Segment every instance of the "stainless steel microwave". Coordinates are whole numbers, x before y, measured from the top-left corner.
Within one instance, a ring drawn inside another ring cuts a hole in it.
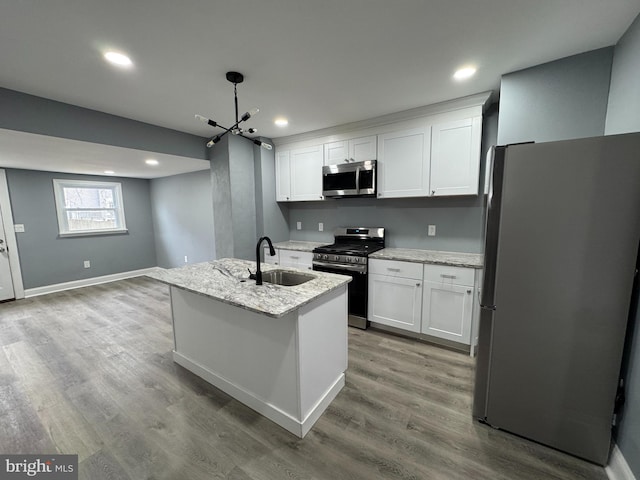
[[[376,196],[376,160],[357,162],[325,166],[323,168],[323,195],[326,197],[333,197]]]

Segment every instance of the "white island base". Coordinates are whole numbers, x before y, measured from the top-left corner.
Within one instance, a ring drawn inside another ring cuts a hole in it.
[[[345,384],[345,373],[347,366],[347,283],[279,318],[270,317],[172,286],[170,286],[174,333],[174,361],[299,437],[304,437]]]

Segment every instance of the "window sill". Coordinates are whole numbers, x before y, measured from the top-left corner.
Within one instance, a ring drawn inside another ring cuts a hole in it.
[[[128,234],[128,229],[119,229],[117,230],[95,231],[71,232],[63,233],[59,233],[58,238],[82,237],[95,236],[126,234]]]

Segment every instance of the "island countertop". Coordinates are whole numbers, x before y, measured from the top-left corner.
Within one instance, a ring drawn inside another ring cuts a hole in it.
[[[282,286],[268,283],[258,286],[255,281],[249,279],[249,270],[255,272],[256,262],[240,259],[226,258],[220,260],[189,265],[171,269],[158,268],[150,272],[146,276],[187,291],[212,298],[221,302],[276,318],[282,317],[292,311],[351,281],[351,277],[316,271],[300,270],[293,268],[283,268],[288,270],[312,275],[316,278],[297,286]],[[282,270],[280,266],[261,263],[262,273],[274,270]]]

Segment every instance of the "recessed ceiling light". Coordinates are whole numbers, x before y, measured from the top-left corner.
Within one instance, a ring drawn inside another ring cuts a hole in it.
[[[469,66],[458,69],[454,74],[453,77],[457,80],[462,80],[467,79],[474,75],[476,72],[476,68],[474,67]]]
[[[278,127],[283,127],[288,125],[288,120],[285,118],[278,118],[274,120],[275,125],[280,126]]]
[[[133,65],[133,63],[129,57],[121,53],[113,51],[108,51],[104,54],[104,58],[111,63],[118,66],[123,67],[129,67]]]
[[[111,175],[115,174],[115,172],[111,170],[106,170],[105,169],[104,174]]]
[[[159,161],[155,159],[149,159],[145,160],[145,163],[149,165],[155,166],[159,164]]]

